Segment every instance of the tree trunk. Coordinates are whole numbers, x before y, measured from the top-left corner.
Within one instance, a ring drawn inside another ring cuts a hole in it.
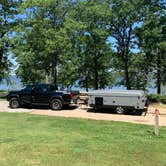
[[[95,73],[95,90],[98,90],[99,86],[98,88],[98,72],[96,68]]]
[[[1,68],[2,64],[3,53],[4,52],[0,51],[0,66]]]
[[[55,65],[54,72],[54,82],[53,82],[56,86],[57,84],[57,69]]]
[[[128,67],[127,69],[125,66],[125,77],[127,90],[131,90],[130,82],[129,77]]]
[[[127,40],[127,42],[123,45],[125,45],[124,58],[125,68],[125,72],[126,84],[127,90],[130,90],[131,88],[129,76],[129,63],[128,65],[129,61],[129,56],[128,58],[129,54],[129,51],[131,38],[132,26],[132,24],[130,24],[129,29]],[[124,30],[124,35],[125,37],[125,33],[126,33]]]
[[[144,67],[144,81],[143,90],[146,91],[147,91],[148,77],[149,72],[149,68],[150,64],[149,66],[149,60],[148,56],[150,56],[148,54],[150,53],[146,52],[145,53],[146,56],[145,61],[148,62]]]
[[[57,66],[54,64],[52,67],[52,72],[53,84],[56,85],[57,85]]]
[[[97,57],[94,61],[95,64],[94,69],[94,86],[95,90],[98,90],[99,88],[98,84],[99,80],[98,75],[98,70],[97,66],[98,68],[97,61]]]
[[[51,68],[52,72],[51,70],[52,75],[51,73],[52,77],[52,83],[55,85],[57,85],[57,56],[58,55],[54,54],[54,59],[52,63],[52,68],[51,66],[52,70]]]
[[[52,68],[51,74],[52,76],[52,83],[55,85],[57,85],[57,67],[55,63],[53,63],[51,68]]]
[[[0,48],[0,67],[2,67],[2,62],[4,51],[4,49],[2,45]],[[0,34],[0,39],[1,39],[5,36],[6,32],[6,31]],[[5,20],[5,25],[6,23],[6,19]],[[4,17],[6,18],[6,16]]]
[[[161,94],[161,62],[160,53],[158,49],[157,50],[157,94]]]
[[[129,73],[128,60],[128,55],[125,55],[124,63],[125,69],[124,68],[125,72],[125,81],[127,90],[131,90],[131,87],[129,77]]]
[[[144,82],[143,89],[145,91],[147,91],[147,87],[148,79],[148,69],[146,69],[144,74],[145,74],[144,78]]]
[[[49,73],[47,69],[45,69],[45,83],[48,84],[49,83],[48,76],[49,74],[47,73]]]
[[[86,76],[85,80],[86,92],[88,92],[89,91],[88,86],[88,76]]]

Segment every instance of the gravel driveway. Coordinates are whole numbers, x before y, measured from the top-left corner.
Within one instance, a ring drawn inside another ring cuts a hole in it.
[[[89,109],[85,106],[82,106],[78,108],[79,107],[73,106],[69,108],[71,109],[59,111],[53,111],[48,108],[41,109],[40,107],[38,108],[34,107],[36,108],[27,109],[29,108],[10,109],[8,106],[8,102],[3,100],[1,100],[0,103],[0,112],[30,112],[31,114],[44,115],[51,116],[55,116],[71,118],[81,118],[86,119],[103,120],[114,121],[129,122],[133,123],[144,124],[153,125],[154,123],[154,113],[155,107],[153,106],[150,107],[146,116],[142,116],[126,115],[119,115],[106,112],[107,113],[97,113],[90,111],[86,111]],[[166,126],[166,108],[160,108],[160,126]]]
[[[9,108],[9,106],[8,102],[4,100],[0,100],[0,112],[29,112],[33,111],[30,109],[21,108],[17,109],[13,109]]]

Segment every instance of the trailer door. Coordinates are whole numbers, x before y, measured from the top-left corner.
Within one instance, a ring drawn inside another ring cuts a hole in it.
[[[98,106],[103,106],[103,98],[101,97],[95,97],[95,105]]]

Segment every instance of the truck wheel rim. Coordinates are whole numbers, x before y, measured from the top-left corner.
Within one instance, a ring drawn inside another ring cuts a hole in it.
[[[59,109],[60,105],[58,101],[54,101],[52,106],[54,110],[55,109]]]
[[[16,100],[18,99],[13,99],[12,102],[12,106],[13,108],[17,108],[19,105],[18,101]]]

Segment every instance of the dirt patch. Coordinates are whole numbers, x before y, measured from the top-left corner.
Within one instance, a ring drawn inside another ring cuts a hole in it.
[[[24,112],[31,112],[32,110],[33,109],[21,108],[17,109],[13,109],[9,108],[9,103],[5,100],[0,100],[0,112],[21,112],[19,113]]]
[[[79,107],[73,106],[68,109],[67,109],[60,111],[52,111],[51,109],[47,108],[33,108],[29,109],[25,108],[15,109],[10,109],[8,106],[8,102],[6,101],[0,101],[0,112],[29,112],[32,114],[43,115],[50,116],[54,116],[70,118],[78,118],[89,119],[100,120],[115,121],[128,122],[140,124],[144,124],[153,125],[154,123],[154,112],[155,108],[159,108],[160,112],[160,126],[166,126],[166,108],[161,108],[155,105],[156,106],[150,106],[148,112],[146,116],[124,115],[119,115],[108,112],[103,112],[105,113],[99,112],[95,113],[97,112],[88,111],[88,108],[85,106],[81,106]]]

